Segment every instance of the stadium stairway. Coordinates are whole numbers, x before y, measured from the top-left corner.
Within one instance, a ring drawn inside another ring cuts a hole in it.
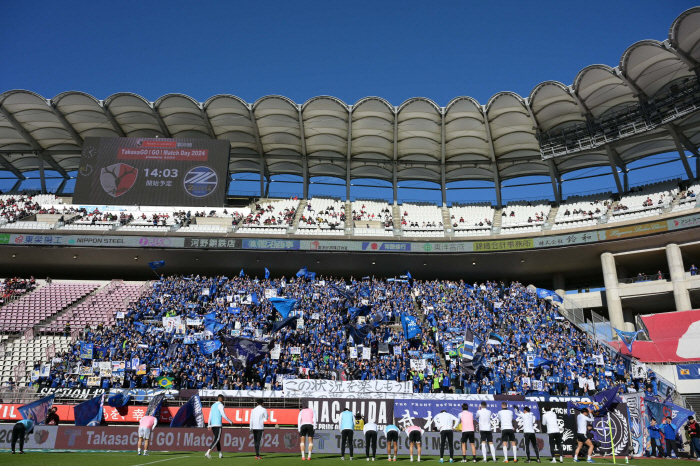
[[[497,209],[495,209],[494,213],[492,229],[492,234],[498,234],[500,231],[502,224],[502,217],[503,207]]]
[[[443,227],[445,231],[445,236],[452,236],[452,225],[453,225],[450,217],[450,213],[449,208],[445,205],[444,204],[441,208],[442,211]]]
[[[424,314],[416,299],[416,296],[413,294],[411,294],[415,310],[416,310],[416,314],[420,323],[420,328],[430,328],[427,322]],[[436,353],[437,359],[436,359],[440,364],[440,369],[446,370],[447,366],[446,362],[444,358],[444,353],[443,355],[441,350],[437,355]]]
[[[550,230],[551,230],[553,226],[555,223],[556,216],[558,211],[560,207],[561,206],[557,205],[551,208],[548,216],[544,224],[542,229],[543,231]]]
[[[291,228],[292,231],[296,231],[298,227],[301,217],[304,213],[307,205],[307,200],[303,198],[300,202],[296,212],[295,215],[294,219],[292,223]]]
[[[112,282],[108,282],[101,285],[90,293],[86,295],[81,299],[77,301],[72,305],[53,315],[41,322],[35,325],[35,328],[39,326],[41,331],[41,329],[49,327],[51,323],[52,323],[59,319],[59,317],[71,312],[79,305],[83,303],[89,299],[108,286]]]
[[[393,221],[394,235],[400,235],[401,233],[401,218],[402,218],[400,206],[396,204],[394,204],[392,208]]]

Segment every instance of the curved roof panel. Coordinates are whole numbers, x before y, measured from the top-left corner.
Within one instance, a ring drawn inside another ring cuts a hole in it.
[[[593,121],[605,121],[607,111],[653,97],[661,90],[667,97],[672,81],[696,75],[700,69],[700,8],[693,8],[679,15],[671,26],[666,43],[647,39],[633,44],[622,55],[619,66],[591,65],[578,72],[571,86],[550,80],[535,86],[526,100],[513,92],[496,93],[484,106],[471,97],[455,97],[443,107],[428,98],[414,97],[397,106],[379,97],[366,97],[351,105],[331,96],[317,96],[300,105],[283,96],[269,95],[251,104],[233,95],[216,95],[201,103],[184,94],[168,94],[152,102],[134,93],[118,93],[101,100],[81,92],[66,92],[49,99],[24,89],[0,93],[0,163],[18,176],[39,166],[38,152],[56,170],[76,170],[84,137],[174,137],[226,139],[231,144],[230,172],[255,171],[268,175],[287,174],[315,176],[330,176],[342,178],[415,179],[440,183],[444,171],[444,181],[480,180],[495,181],[531,175],[559,175],[580,169],[610,164],[605,147],[593,144],[574,153],[543,160],[537,134]],[[660,126],[611,143],[623,164],[651,155],[676,149],[668,131]],[[671,122],[688,143],[700,145],[700,117],[694,109]]]

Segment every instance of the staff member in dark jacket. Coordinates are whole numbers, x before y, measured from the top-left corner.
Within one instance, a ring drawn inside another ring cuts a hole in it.
[[[14,425],[12,433],[11,442],[11,446],[12,454],[15,454],[15,447],[18,439],[19,443],[20,454],[24,454],[23,448],[24,446],[25,435],[29,433],[30,435],[34,429],[34,422],[31,420],[25,419],[19,421]]]
[[[674,453],[676,458],[678,458],[678,452],[677,443],[675,439],[676,435],[676,430],[672,424],[670,417],[665,417],[662,425],[661,430],[665,437],[666,447],[666,457],[671,457],[671,450]]]
[[[60,419],[57,413],[57,409],[56,407],[52,407],[52,408],[48,414],[46,420],[45,424],[48,425],[53,425],[58,426],[60,421]]]
[[[695,454],[700,462],[700,424],[696,422],[693,416],[688,416],[688,421],[689,421],[687,425],[691,450],[695,452]]]
[[[658,426],[655,418],[652,418],[647,428],[649,432],[651,452],[650,455],[656,457],[663,456],[663,447],[660,443],[661,436],[660,435],[660,426]]]

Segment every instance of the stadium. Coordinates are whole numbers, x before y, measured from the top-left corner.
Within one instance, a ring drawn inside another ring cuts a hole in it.
[[[297,461],[312,441],[314,460],[345,460],[347,434],[350,459],[383,460],[394,430],[400,460],[408,460],[412,433],[421,432],[423,461],[460,461],[467,432],[477,451],[463,460],[500,461],[519,458],[551,460],[577,461],[582,443],[581,460],[663,462],[662,457],[700,459],[700,427],[690,420],[700,407],[700,180],[700,6],[678,14],[664,41],[641,40],[627,47],[616,66],[586,65],[569,84],[544,80],[526,96],[500,91],[483,104],[471,97],[455,97],[443,106],[427,98],[411,98],[396,106],[383,97],[365,97],[350,105],[337,97],[319,96],[300,103],[276,94],[250,101],[220,93],[203,101],[173,92],[151,101],[128,91],[100,97],[74,90],[48,98],[30,90],[8,90],[0,94],[0,219],[0,452],[27,451],[27,456],[5,456],[7,464],[71,464],[80,460],[113,464],[190,464],[223,449],[223,459]],[[638,180],[633,171],[662,153],[683,170],[680,177]],[[616,189],[566,194],[566,183],[591,179],[580,172],[595,169],[612,178]],[[535,185],[552,190],[535,198],[505,196],[505,189],[527,192]],[[425,199],[408,200],[401,189],[422,182]],[[140,458],[145,419],[158,420],[147,426],[150,458]],[[494,201],[468,200],[476,185],[488,190]],[[362,186],[385,189],[383,196],[358,196]],[[292,176],[300,192],[274,191]],[[381,455],[370,454],[368,428]],[[590,420],[581,424],[584,409],[591,410]]]

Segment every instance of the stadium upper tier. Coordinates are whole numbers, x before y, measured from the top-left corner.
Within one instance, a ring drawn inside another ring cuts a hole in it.
[[[349,193],[351,179],[376,178],[392,182],[395,193],[399,180],[424,180],[441,184],[444,203],[446,183],[465,180],[494,181],[499,207],[501,181],[524,176],[551,176],[554,185],[566,173],[591,167],[611,166],[619,188],[618,168],[625,172],[628,163],[654,154],[679,151],[689,178],[693,177],[684,150],[697,154],[700,138],[700,90],[697,75],[700,64],[700,49],[697,38],[700,30],[700,6],[683,12],[673,23],[667,41],[645,40],[635,43],[623,53],[618,66],[592,65],[581,70],[569,86],[551,80],[538,84],[526,99],[512,92],[498,92],[484,106],[471,97],[456,97],[443,107],[426,98],[411,98],[396,107],[380,97],[366,97],[351,105],[331,96],[318,96],[300,105],[285,97],[270,95],[250,104],[232,95],[215,95],[203,103],[182,94],[168,94],[153,102],[131,93],[118,93],[101,100],[84,93],[70,91],[48,99],[30,91],[13,90],[0,94],[0,164],[23,180],[23,172],[48,168],[69,179],[68,172],[78,169],[83,140],[88,137],[146,137],[213,138],[230,140],[229,173],[259,172],[262,192],[265,178],[288,173],[304,177],[304,197],[308,197],[308,177],[329,176],[344,179]]]
[[[366,200],[347,202],[329,198],[297,199],[258,199],[246,207],[202,208],[161,206],[88,206],[70,204],[70,199],[47,195],[0,195],[0,230],[56,230],[63,233],[116,231],[123,232],[236,233],[244,234],[368,236],[407,237],[467,237],[524,234],[555,230],[575,229],[611,223],[652,219],[663,214],[690,211],[699,207],[697,194],[700,189],[700,184],[679,180],[672,180],[632,188],[627,194],[618,197],[608,193],[585,197],[573,196],[557,206],[545,201],[513,201],[499,210],[488,204],[463,206],[456,204],[449,208],[423,203],[392,206],[385,202]]]

